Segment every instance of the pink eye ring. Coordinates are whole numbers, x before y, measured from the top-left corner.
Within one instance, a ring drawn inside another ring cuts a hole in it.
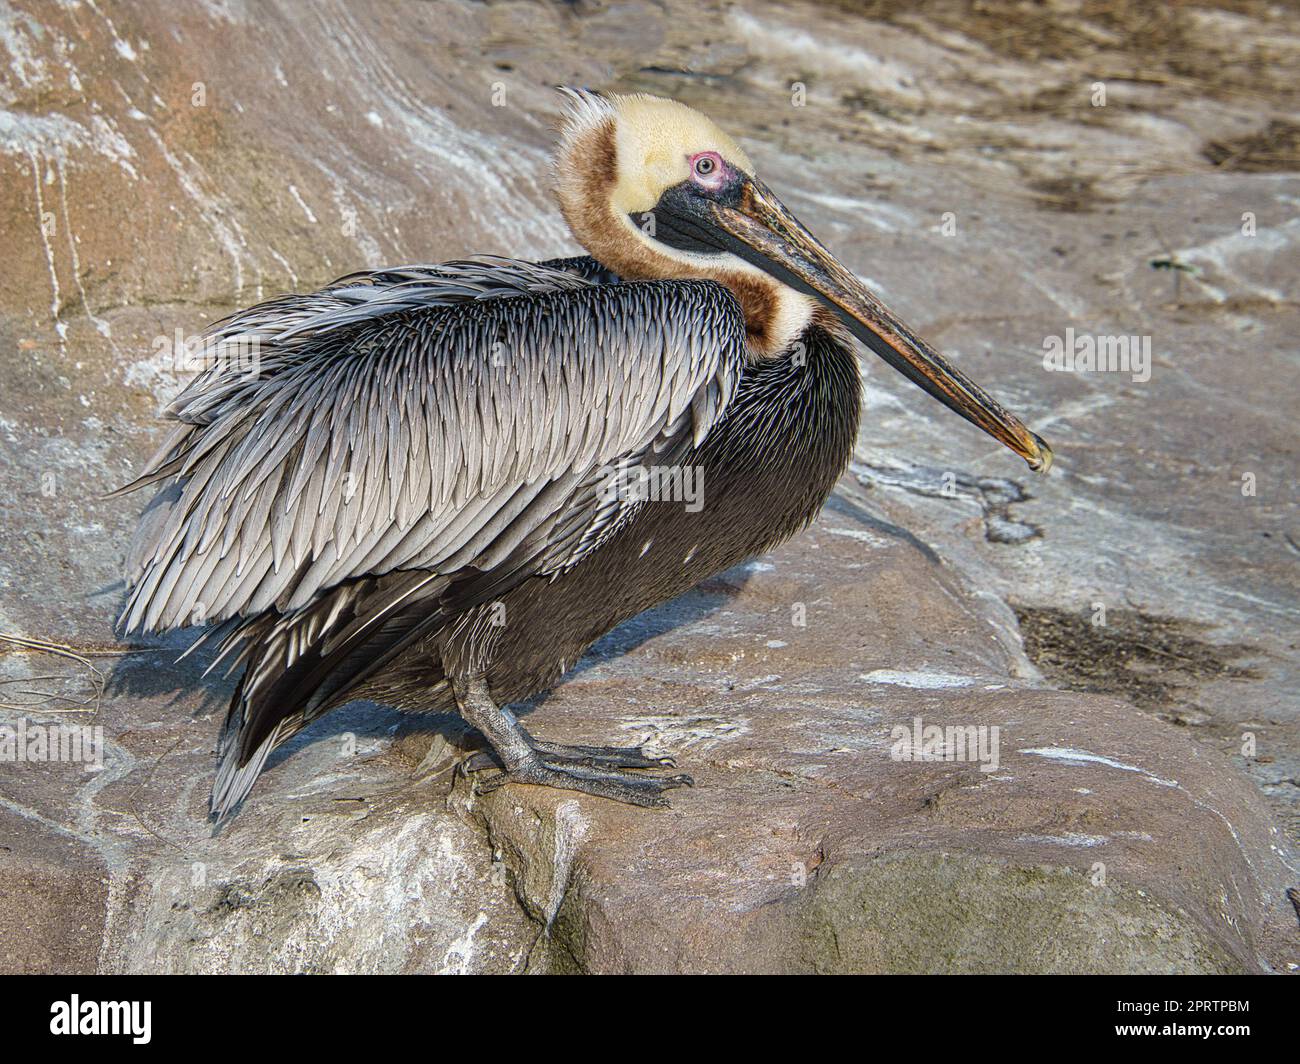
[[[712,187],[718,185],[722,180],[725,170],[725,165],[720,155],[712,151],[705,151],[692,156],[690,161],[692,176],[697,183]]]

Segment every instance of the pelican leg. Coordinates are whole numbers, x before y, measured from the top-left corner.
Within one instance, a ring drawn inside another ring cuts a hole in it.
[[[461,766],[469,773],[487,767],[503,767],[501,774],[475,783],[477,793],[488,793],[509,782],[527,783],[587,793],[625,803],[643,806],[668,806],[664,791],[677,787],[693,785],[689,775],[653,776],[618,770],[623,767],[671,767],[672,759],[648,757],[640,748],[597,747],[571,747],[533,741],[510,709],[495,705],[484,681],[480,678],[467,681],[455,681],[453,686],[461,716],[487,738],[493,752],[474,755]]]

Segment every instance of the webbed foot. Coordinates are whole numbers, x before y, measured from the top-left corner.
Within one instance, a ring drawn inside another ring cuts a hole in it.
[[[543,752],[539,746],[537,757],[486,779],[475,780],[476,793],[489,793],[510,782],[547,786],[591,794],[627,804],[649,807],[667,807],[669,803],[663,792],[679,787],[693,785],[693,780],[686,774],[662,775],[648,775],[608,768],[590,767],[591,762],[563,759]],[[637,767],[659,767],[665,759],[650,759],[640,754],[635,763]],[[484,755],[476,755],[462,764],[467,772],[476,771],[469,763]],[[487,765],[499,767],[494,759],[489,759]],[[620,757],[631,760],[625,751]],[[600,764],[616,764],[612,759]]]
[[[640,747],[567,746],[533,740],[508,708],[496,705],[482,677],[453,680],[453,688],[462,717],[486,737],[491,747],[468,758],[459,766],[467,774],[487,768],[501,769],[497,774],[475,782],[476,793],[489,793],[509,782],[548,786],[591,794],[627,804],[663,807],[669,804],[664,791],[694,784],[688,775],[648,775],[624,770],[674,767],[672,758],[650,756]]]
[[[646,769],[675,767],[676,763],[672,757],[650,755],[640,746],[630,747],[570,745],[531,740],[533,749],[546,760],[564,762],[598,768],[631,768]],[[489,749],[478,752],[462,762],[463,771],[474,772],[493,767],[500,768],[504,765],[495,751]]]

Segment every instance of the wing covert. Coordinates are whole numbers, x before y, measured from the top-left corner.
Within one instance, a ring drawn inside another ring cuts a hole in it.
[[[484,570],[522,552],[537,567],[567,563],[618,515],[590,497],[598,470],[701,441],[726,408],[744,363],[744,326],[739,307],[725,289],[709,281],[602,283],[598,268],[486,260],[356,274],[312,295],[281,297],[216,324],[205,352],[214,362],[165,411],[180,425],[131,488],[165,481],[143,518],[128,560],[129,598],[122,618],[126,630],[151,630],[301,608],[343,581],[405,568],[448,574],[468,568]]]

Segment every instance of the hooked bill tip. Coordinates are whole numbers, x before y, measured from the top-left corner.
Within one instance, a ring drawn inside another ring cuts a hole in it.
[[[1035,433],[1030,432],[1029,435],[1036,447],[1037,453],[1036,458],[1026,458],[1029,468],[1036,473],[1045,474],[1050,470],[1054,460],[1054,453],[1049,444]]]

